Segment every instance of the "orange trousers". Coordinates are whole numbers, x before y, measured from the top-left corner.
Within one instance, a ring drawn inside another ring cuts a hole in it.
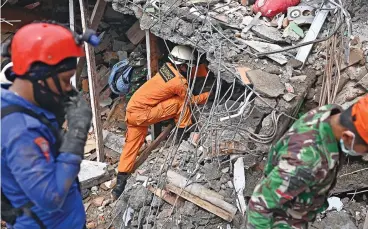
[[[148,131],[148,126],[169,119],[174,118],[176,123],[179,121],[184,105],[185,101],[178,96],[175,96],[158,104],[154,107],[147,107],[147,110],[139,112],[132,113],[127,111],[126,116],[127,128],[125,144],[121,155],[118,167],[118,172],[132,173],[134,168],[135,162],[138,155],[140,149],[143,144]],[[191,118],[191,114],[190,110],[188,106],[184,108],[186,108],[180,121],[179,128],[184,128],[192,124]]]

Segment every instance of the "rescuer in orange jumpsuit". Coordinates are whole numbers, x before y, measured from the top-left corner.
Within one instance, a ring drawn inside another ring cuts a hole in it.
[[[132,173],[139,150],[143,144],[148,131],[149,126],[156,123],[173,118],[180,128],[184,128],[192,124],[190,108],[185,104],[188,86],[185,72],[188,72],[188,64],[193,61],[193,50],[185,46],[175,46],[169,55],[169,58],[172,63],[166,63],[160,68],[158,73],[144,84],[134,93],[127,106],[126,113],[126,117],[127,129],[125,146],[121,155],[118,169],[117,184],[112,193],[113,198],[117,199],[123,191],[130,173]],[[192,97],[190,103],[205,104],[211,92],[206,92]],[[207,71],[202,64],[197,71],[197,75],[207,75]],[[181,116],[182,110],[184,115]],[[192,70],[192,73],[196,72]]]

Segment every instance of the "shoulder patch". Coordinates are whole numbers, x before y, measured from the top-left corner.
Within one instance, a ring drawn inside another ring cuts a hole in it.
[[[47,162],[49,162],[50,158],[49,150],[50,151],[49,143],[45,138],[41,137],[37,137],[34,141],[36,145],[38,145],[41,150],[46,158]]]
[[[172,70],[171,70],[167,64],[164,64],[160,69],[159,71],[160,75],[163,79],[166,83],[167,82],[175,77],[175,75]]]

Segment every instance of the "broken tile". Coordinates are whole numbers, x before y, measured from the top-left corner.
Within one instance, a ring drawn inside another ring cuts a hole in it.
[[[285,89],[284,85],[281,83],[280,79],[277,75],[271,74],[268,73],[260,70],[251,70],[246,73],[248,77],[254,86],[255,90],[262,95],[266,96],[267,97],[277,97],[282,94],[284,93],[284,89]]]

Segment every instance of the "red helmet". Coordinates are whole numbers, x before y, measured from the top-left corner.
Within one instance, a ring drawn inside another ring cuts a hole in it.
[[[50,65],[55,65],[67,58],[84,56],[84,50],[82,45],[77,44],[76,40],[71,30],[60,25],[40,22],[41,23],[35,23],[29,24],[21,28],[14,36],[11,43],[11,59],[13,63],[13,72],[17,75],[24,75],[29,70],[31,65],[36,62],[41,62]]]

